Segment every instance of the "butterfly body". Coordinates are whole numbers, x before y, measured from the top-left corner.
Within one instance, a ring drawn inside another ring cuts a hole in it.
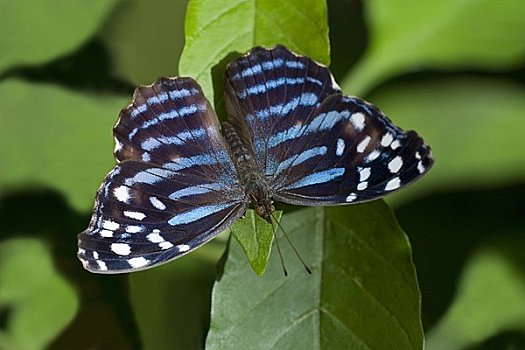
[[[250,202],[256,213],[271,224],[271,213],[275,210],[270,192],[270,188],[265,177],[255,160],[254,154],[249,145],[244,144],[242,139],[234,127],[229,122],[223,122],[221,130],[230,148],[231,154],[236,168],[240,183]]]
[[[430,148],[416,132],[404,131],[395,125],[375,106],[359,98],[344,95],[327,68],[307,57],[295,54],[283,46],[271,48],[257,47],[228,65],[225,74],[225,101],[229,119],[219,128],[218,118],[195,80],[186,77],[162,78],[151,85],[136,88],[131,104],[122,110],[114,129],[116,166],[105,178],[97,193],[92,217],[88,227],[78,237],[78,257],[88,271],[99,273],[120,273],[147,269],[177,258],[197,248],[213,238],[242,216],[250,205],[262,218],[271,223],[273,200],[295,205],[320,206],[353,204],[377,199],[407,186],[425,174],[433,164]]]

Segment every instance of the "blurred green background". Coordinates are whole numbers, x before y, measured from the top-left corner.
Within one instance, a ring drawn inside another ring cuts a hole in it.
[[[56,0],[11,2],[0,0],[0,252],[0,349],[115,349],[142,348],[143,337],[154,337],[147,328],[148,317],[168,312],[164,300],[183,297],[188,303],[161,332],[175,331],[179,324],[189,323],[205,325],[193,328],[179,348],[200,348],[207,330],[210,293],[215,276],[215,265],[225,246],[224,236],[195,253],[178,261],[177,267],[165,271],[184,283],[160,286],[154,294],[150,289],[160,281],[121,276],[105,277],[86,273],[76,258],[76,234],[87,226],[96,189],[113,164],[111,131],[120,110],[129,102],[135,85],[148,84],[160,76],[175,76],[184,42],[185,1],[60,1]],[[519,0],[485,1],[458,0],[411,2],[399,0],[328,0],[332,72],[346,93],[361,96],[379,106],[394,122],[404,128],[417,130],[435,150],[436,166],[422,182],[388,199],[400,224],[410,237],[422,296],[422,315],[428,349],[525,349],[525,117],[525,2]],[[151,300],[145,311],[141,298]]]

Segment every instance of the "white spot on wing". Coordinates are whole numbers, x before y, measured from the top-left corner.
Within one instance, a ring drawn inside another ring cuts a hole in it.
[[[357,187],[357,189],[361,191],[367,188],[368,184],[368,182],[364,181],[362,182],[360,182]]]
[[[100,270],[103,271],[107,270],[108,269],[105,263],[106,262],[104,262],[100,260],[96,260],[96,262],[98,265]]]
[[[365,125],[365,117],[362,113],[358,112],[353,114],[352,115],[350,118],[350,122],[352,123],[356,130],[361,131],[362,131]]]
[[[114,189],[113,193],[117,200],[121,202],[128,203],[128,202],[130,198],[129,188],[125,186],[120,186],[115,189]]]
[[[389,181],[388,182],[385,187],[385,190],[388,191],[394,190],[400,187],[400,179],[399,177],[395,177]]]
[[[102,227],[105,229],[109,230],[113,230],[113,231],[119,228],[120,226],[119,224],[113,221],[109,220],[104,220],[102,223]]]
[[[156,197],[152,196],[148,198],[150,202],[156,209],[163,210],[165,210],[167,206]]]
[[[339,138],[337,141],[336,154],[337,156],[341,156],[343,154],[345,147],[345,143],[343,139]]]
[[[125,231],[129,233],[137,233],[143,231],[143,227],[140,226],[130,225],[126,227]]]
[[[173,244],[167,241],[159,234],[161,230],[155,229],[154,228],[153,233],[148,234],[146,237],[150,242],[154,243],[158,243],[159,247],[164,250],[173,247]]]
[[[368,168],[363,168],[359,171],[360,177],[360,181],[364,181],[368,179],[370,177],[371,173],[371,169],[367,167]]]
[[[370,136],[366,136],[358,145],[357,148],[357,152],[359,153],[363,153],[368,145],[371,139],[371,137]]]
[[[118,140],[116,139],[118,138],[114,138],[115,144],[114,152],[116,153],[117,152],[121,150],[122,150],[123,146],[123,144]]]
[[[142,220],[147,216],[144,213],[135,211],[125,211],[123,212],[124,216],[141,221]]]
[[[180,253],[181,252],[185,252],[189,250],[190,248],[190,246],[185,244],[181,244],[176,246]]]
[[[169,242],[165,241],[160,243],[159,242],[159,247],[164,250],[173,247],[173,244]]]
[[[393,150],[397,149],[401,144],[400,144],[399,140],[396,140],[392,142],[390,146]]]
[[[392,143],[393,139],[393,135],[391,133],[387,133],[382,137],[381,141],[381,145],[384,147],[387,147]]]
[[[113,235],[114,231],[104,229],[100,231],[100,236],[109,238],[114,236]]]
[[[346,201],[346,202],[350,202],[354,201],[357,197],[358,196],[354,193],[351,193],[347,196]]]
[[[381,152],[377,150],[373,150],[366,158],[365,160],[366,162],[370,162],[376,159],[380,156]]]
[[[114,243],[112,244],[111,245],[111,250],[116,254],[125,256],[130,254],[131,253],[131,249],[129,245],[130,244],[122,243]]]
[[[388,164],[388,167],[391,173],[396,173],[399,171],[403,164],[403,161],[401,157],[399,156],[397,156],[391,160]]]
[[[160,243],[165,241],[165,240],[160,234],[156,233],[150,233],[152,234],[148,234],[146,237],[150,242],[155,243]]]
[[[146,265],[150,262],[149,260],[144,258],[145,257],[135,257],[137,258],[132,258],[128,260],[127,261],[129,265],[133,268],[138,268],[142,267]]]
[[[425,171],[425,167],[423,166],[422,161],[419,161],[417,167],[418,171],[421,173],[423,173]]]
[[[144,152],[146,153],[143,153],[141,159],[142,157],[142,161],[147,162],[151,161],[151,157],[149,153],[148,152]]]
[[[95,259],[99,259],[99,255],[97,251],[93,251],[92,255],[93,253],[93,258]]]

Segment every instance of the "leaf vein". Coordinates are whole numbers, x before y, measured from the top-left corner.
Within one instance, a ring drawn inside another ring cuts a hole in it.
[[[392,311],[374,295],[369,292],[362,284],[357,282],[354,278],[347,273],[347,271],[342,271],[348,278],[350,280],[369,298],[388,314],[392,318],[396,324],[402,331],[406,338],[408,343],[411,344],[411,338],[409,333],[399,321],[396,315]]]
[[[372,246],[366,241],[352,230],[347,230],[347,228],[334,221],[333,224],[343,231],[348,232],[377,256],[386,263],[387,266],[400,275],[402,279],[409,287],[413,293],[418,294],[418,290],[415,290],[411,282],[407,280],[405,275],[396,267],[394,263],[389,260],[374,247]]]
[[[362,345],[368,349],[370,349],[370,348],[366,342],[358,335],[349,327],[341,320],[327,309],[321,307],[320,309],[319,307],[319,311],[325,314],[338,324],[344,329],[345,329],[357,339]]]

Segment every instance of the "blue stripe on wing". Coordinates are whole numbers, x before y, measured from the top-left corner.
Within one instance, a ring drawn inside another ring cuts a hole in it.
[[[288,85],[294,85],[303,84],[306,82],[316,84],[322,88],[323,83],[322,81],[311,77],[307,77],[291,78],[282,77],[274,80],[270,80],[265,82],[264,84],[260,84],[248,87],[245,89],[237,93],[237,98],[244,99],[248,98],[253,95],[261,94],[273,89]]]
[[[286,188],[287,190],[304,187],[317,185],[325,183],[332,182],[336,179],[344,175],[345,171],[345,168],[339,167],[324,170],[307,175],[294,182],[287,184]]]
[[[266,71],[274,70],[283,66],[292,69],[303,70],[306,68],[305,63],[300,60],[301,59],[286,57],[278,57],[274,58],[270,56],[265,56],[265,58],[261,61],[247,67],[238,72],[234,73],[232,76],[232,80],[240,80],[241,78],[252,77],[252,76],[264,73]],[[252,52],[257,50],[266,51],[262,48],[256,48]],[[275,49],[283,49],[287,51],[287,49],[281,46]]]

